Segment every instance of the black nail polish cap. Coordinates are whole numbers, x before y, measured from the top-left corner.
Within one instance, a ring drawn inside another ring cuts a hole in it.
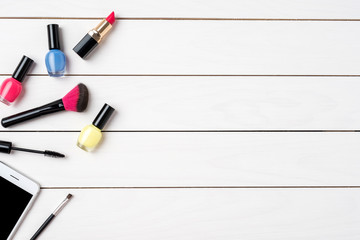
[[[115,110],[114,108],[113,108],[109,105],[105,103],[101,110],[98,114],[94,120],[92,124],[96,127],[102,130],[108,121]]]
[[[10,153],[12,149],[12,143],[7,141],[0,141],[0,152],[3,153],[10,154]]]
[[[22,82],[24,79],[34,61],[28,57],[24,55],[21,60],[14,72],[12,76],[12,78],[16,79],[17,81]]]
[[[59,29],[59,25],[57,24],[49,24],[48,26],[47,24],[48,40],[49,49],[59,49],[60,51],[60,44]]]

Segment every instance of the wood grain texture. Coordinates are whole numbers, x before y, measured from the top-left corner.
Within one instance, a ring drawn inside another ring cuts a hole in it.
[[[284,240],[292,239],[297,240],[307,239],[312,240],[355,240],[360,238],[360,231],[358,227],[360,223],[359,211],[360,189],[185,189],[147,189],[140,190],[43,190],[33,209],[21,228],[15,240],[28,239],[36,230],[64,197],[70,192],[75,196],[68,205],[42,234],[41,239],[66,240],[91,239],[106,239],[110,240],[125,239],[137,240],[144,239],[159,240],[172,239],[176,240],[205,239]]]
[[[64,112],[44,117],[5,129],[1,127],[1,130],[51,130],[71,130],[78,131],[86,125],[91,123],[106,101],[118,111],[107,125],[106,130],[237,130],[314,130],[321,129],[336,130],[340,129],[347,130],[360,129],[360,123],[359,98],[360,78],[325,78],[257,77],[88,77],[68,77],[57,80],[47,77],[31,76],[24,83],[24,95],[11,107],[0,105],[0,118],[47,103],[62,97],[78,83],[83,82],[88,86],[90,93],[90,100],[88,108],[84,113]]]
[[[225,0],[227,1],[215,0],[210,1],[202,0],[156,0],[152,1],[136,0],[104,0],[100,2],[95,0],[79,1],[62,0],[61,2],[55,2],[43,0],[28,1],[24,0],[13,1],[7,0],[0,1],[0,17],[98,17],[98,18],[106,16],[110,11],[115,10],[118,17],[133,18],[162,18],[166,17],[175,18],[274,18],[289,18],[296,19],[300,18],[321,19],[327,18],[334,19],[359,19],[359,1],[353,0],[294,0],[290,1],[284,0]],[[31,7],[31,11],[27,10]]]
[[[123,20],[117,23],[108,37],[93,53],[89,60],[84,61],[71,50],[92,27],[100,20],[8,20],[0,20],[3,31],[7,33],[1,40],[0,51],[5,55],[0,60],[0,74],[12,74],[21,57],[24,53],[33,58],[37,64],[31,73],[46,74],[44,58],[48,50],[46,25],[50,23],[58,23],[61,28],[63,43],[63,48],[68,58],[68,74],[91,74],[184,75],[317,75],[360,75],[360,46],[358,42],[360,22],[303,22],[289,21],[285,22],[251,21],[142,21]],[[23,37],[19,37],[18,32],[19,28]],[[31,36],[31,42],[26,36]]]
[[[2,155],[1,160],[33,177],[44,187],[167,187],[178,186],[182,187],[205,186],[360,186],[360,178],[358,172],[360,165],[358,160],[360,137],[359,133],[180,133],[105,133],[103,142],[95,152],[87,153],[77,147],[76,142],[79,133],[60,133],[1,133],[3,140],[13,141],[16,146],[54,150],[66,154],[66,159],[57,159],[47,158],[34,154],[15,152],[10,155]]]

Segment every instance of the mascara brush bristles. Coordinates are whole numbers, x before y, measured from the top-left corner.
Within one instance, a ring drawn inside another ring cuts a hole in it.
[[[53,151],[45,150],[44,152],[44,156],[48,157],[57,158],[64,158],[65,156],[66,155]]]

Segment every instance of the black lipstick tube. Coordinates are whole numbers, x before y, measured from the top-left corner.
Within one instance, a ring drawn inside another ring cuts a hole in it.
[[[82,39],[73,49],[81,58],[85,59],[98,45],[104,38],[108,33],[112,27],[112,24],[105,19],[103,19],[98,25],[87,33]]]

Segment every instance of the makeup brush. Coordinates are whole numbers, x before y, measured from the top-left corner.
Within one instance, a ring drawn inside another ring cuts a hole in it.
[[[25,152],[29,152],[33,153],[42,154],[47,157],[60,158],[64,158],[65,156],[66,155],[53,151],[46,150],[44,151],[37,150],[22,148],[12,146],[12,142],[5,141],[1,141],[0,139],[0,152],[3,153],[10,154],[12,150],[22,151]]]
[[[40,227],[37,231],[31,238],[30,240],[34,240],[37,239],[42,232],[49,224],[62,210],[68,203],[69,201],[73,196],[72,194],[68,194],[66,198],[61,203],[54,211],[45,221]]]
[[[2,126],[6,128],[13,125],[35,118],[48,114],[64,110],[68,111],[81,112],[85,110],[87,106],[88,102],[88,89],[84,84],[80,83],[68,93],[61,99],[55,101],[45,105],[25,111],[8,117],[3,118],[1,121]]]

